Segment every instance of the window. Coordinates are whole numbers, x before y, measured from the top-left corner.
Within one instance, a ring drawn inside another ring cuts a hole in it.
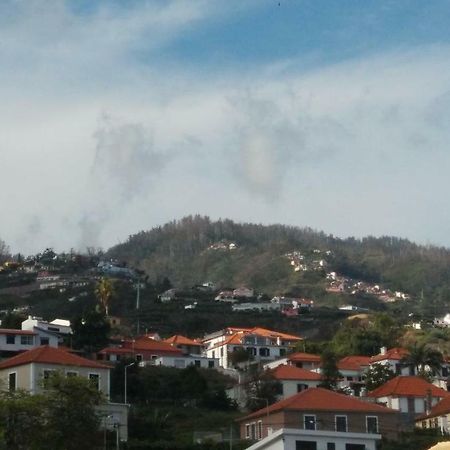
[[[346,450],[366,450],[366,446],[363,444],[346,444],[345,449]]]
[[[347,416],[335,416],[335,419],[336,431],[343,432],[347,432]]]
[[[335,450],[336,448],[336,446],[334,442],[328,442],[327,445],[327,450]]]
[[[448,377],[449,374],[448,367],[442,367],[442,376],[444,377]]]
[[[78,372],[74,371],[68,371],[67,370],[66,375],[67,378],[76,377],[78,376]]]
[[[306,384],[297,384],[297,391],[298,393],[303,391],[307,389],[308,389],[308,385]]]
[[[201,367],[201,361],[199,360],[195,360],[194,363],[195,367]]]
[[[136,354],[135,357],[136,361],[139,362],[143,360],[143,355],[141,354]]]
[[[41,337],[40,340],[40,345],[49,345],[49,338],[47,337]]]
[[[34,336],[30,335],[22,335],[21,338],[21,345],[33,345],[34,341]]]
[[[93,386],[95,386],[99,391],[100,387],[99,382],[100,377],[99,374],[95,373],[90,373],[89,375],[89,379]]]
[[[49,384],[49,380],[54,372],[55,372],[54,369],[44,369],[43,372],[43,385],[45,389],[48,388]]]
[[[6,337],[6,344],[13,344],[11,345],[15,344],[15,335],[11,334],[7,334]]]
[[[378,433],[378,418],[375,416],[367,416],[366,419],[366,424],[367,432],[370,433]]]
[[[251,423],[250,427],[251,431],[250,430],[251,438],[251,439],[255,440],[256,438],[256,423]]]
[[[263,347],[259,349],[259,355],[263,357],[268,357],[270,356],[270,352],[269,348],[265,348]]]
[[[257,434],[258,439],[262,439],[263,435],[262,430],[263,429],[262,426],[262,421],[258,421],[258,425]]]
[[[304,415],[304,429],[311,430],[315,430],[316,428],[316,416],[314,415]]]
[[[16,389],[16,372],[13,372],[8,375],[8,383],[9,391],[15,391]]]
[[[285,356],[286,354],[286,349],[282,348],[280,348],[279,353],[280,356]]]
[[[246,439],[250,439],[250,424],[246,424],[245,427],[245,433]]]
[[[210,368],[214,368],[214,361],[208,361],[208,367]]]
[[[296,441],[296,445],[295,450],[317,450],[317,443],[314,441]]]
[[[353,376],[347,376],[347,381],[353,381]]]

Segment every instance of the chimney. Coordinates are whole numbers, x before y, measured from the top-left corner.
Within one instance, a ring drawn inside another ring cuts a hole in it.
[[[380,354],[382,355],[386,355],[387,351],[387,348],[384,346],[380,348]]]

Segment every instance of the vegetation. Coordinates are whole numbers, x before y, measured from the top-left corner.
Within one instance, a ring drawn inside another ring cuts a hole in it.
[[[0,447],[9,450],[40,450],[48,447],[50,442],[52,450],[76,450],[83,448],[87,450],[94,449],[99,443],[99,418],[96,413],[95,408],[102,400],[101,394],[86,380],[79,377],[71,377],[67,378],[56,372],[48,381],[47,389],[41,394],[32,395],[26,392],[20,391],[10,392],[0,391]]]
[[[335,353],[331,349],[326,349],[321,356],[321,363],[322,371],[321,373],[323,378],[319,386],[325,388],[325,389],[336,390],[338,381],[342,376],[338,369],[337,364],[338,361]]]
[[[390,368],[388,365],[380,364],[378,363],[369,368],[365,373],[365,378],[366,388],[369,392],[377,388],[385,383],[391,379],[395,377],[395,373]]]

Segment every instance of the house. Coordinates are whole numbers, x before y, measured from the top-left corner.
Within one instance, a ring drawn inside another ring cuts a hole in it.
[[[414,375],[413,370],[415,370],[411,367],[402,363],[403,359],[408,356],[409,353],[406,349],[397,347],[388,350],[386,347],[382,347],[379,354],[371,357],[370,362],[370,366],[373,366],[375,364],[380,364],[389,366],[392,371],[398,375]]]
[[[204,337],[203,342],[207,356],[213,358],[219,358],[219,365],[224,368],[228,368],[233,366],[231,354],[242,349],[248,352],[251,360],[258,361],[268,361],[278,359],[285,356],[295,343],[302,341],[301,337],[257,327],[253,328],[238,328],[228,327],[228,328]]]
[[[362,401],[353,397],[320,388],[310,388],[239,419],[241,439],[261,441],[247,448],[251,450],[261,449],[268,450],[314,450],[375,450],[377,441],[381,440],[381,435],[391,438],[397,437],[396,425],[399,413],[392,409],[372,403]]]
[[[124,340],[119,347],[108,347],[101,350],[98,354],[98,359],[106,361],[115,362],[119,361],[122,359],[132,359],[138,361],[150,361],[155,359],[160,356],[182,356],[183,352],[179,349],[166,342],[156,340],[149,336],[145,335],[132,340]]]
[[[286,398],[296,394],[306,389],[318,386],[322,380],[322,376],[320,374],[304,369],[289,365],[281,365],[270,371],[270,373],[274,379],[280,382],[282,390],[281,393],[281,398]]]
[[[271,311],[278,310],[280,309],[280,305],[269,303],[257,302],[259,303],[241,303],[232,305],[232,311],[236,312],[237,311]]]
[[[295,352],[297,353],[292,353],[288,355],[287,359],[288,363],[297,367],[306,369],[311,370],[318,369],[321,365],[321,357],[318,355],[300,352]]]
[[[164,292],[158,296],[158,297],[162,303],[166,303],[170,302],[176,298],[176,289],[173,289],[173,288]]]
[[[390,408],[398,410],[402,413],[402,419],[404,424],[412,425],[417,415],[430,411],[432,407],[445,398],[450,397],[448,392],[426,381],[422,378],[417,376],[397,376],[376,389],[368,393],[367,397]]]
[[[365,386],[364,375],[370,364],[370,357],[366,356],[347,356],[338,361],[337,367],[343,378],[338,383],[338,388],[349,388],[354,395],[360,395],[364,386]]]
[[[435,405],[426,413],[417,417],[416,420],[416,427],[426,429],[435,429],[439,430],[443,434],[450,434],[450,396],[443,399]]]
[[[58,337],[51,333],[41,330],[32,331],[28,330],[6,329],[0,329],[0,355],[5,356],[12,356],[17,353],[29,350],[40,345],[49,345],[53,347],[58,347]]]
[[[21,326],[22,330],[30,330],[34,331],[37,329],[43,330],[54,333],[61,337],[67,336],[73,333],[72,332],[71,325],[69,320],[59,319],[55,319],[50,322],[45,321],[39,317],[28,316],[26,320],[22,322]]]
[[[181,335],[175,335],[163,341],[171,345],[176,348],[180,349],[184,354],[201,355],[203,348],[203,343],[193,340]]]
[[[48,346],[40,346],[0,362],[0,385],[11,391],[22,389],[34,394],[45,391],[45,383],[52,373],[57,371],[68,377],[77,376],[90,380],[104,395],[107,400],[110,394],[110,368],[95,361],[86,359],[62,349]],[[128,437],[127,421],[128,415],[128,409],[127,405],[106,402],[99,407],[99,412],[104,411],[119,428],[119,439],[126,441]]]
[[[139,364],[142,366],[152,365],[156,366],[160,366],[173,367],[183,369],[190,366],[194,366],[200,368],[206,368],[213,369],[219,367],[219,362],[217,358],[209,358],[205,356],[201,355],[184,355],[176,356],[171,355],[167,356],[159,356],[149,361],[143,361]]]
[[[233,296],[239,298],[249,298],[254,297],[254,290],[250,288],[243,287],[239,287],[233,290]]]

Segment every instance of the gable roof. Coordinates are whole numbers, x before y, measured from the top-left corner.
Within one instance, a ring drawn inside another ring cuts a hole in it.
[[[408,356],[409,352],[405,349],[400,347],[395,347],[388,350],[384,353],[381,353],[377,355],[371,357],[370,362],[371,363],[373,363],[386,360],[394,360],[399,361],[405,357]]]
[[[47,346],[40,346],[0,362],[0,370],[3,369],[33,363],[42,363],[82,367],[95,368],[109,369],[109,367],[99,363],[79,356],[58,348]]]
[[[433,397],[445,398],[450,396],[448,392],[426,381],[422,378],[417,376],[399,376],[390,380],[381,386],[367,394],[368,397],[377,398],[389,396],[398,397],[426,397],[430,392]]]
[[[163,341],[172,345],[178,345],[197,346],[202,346],[202,344],[184,336],[180,335],[175,335],[168,338]]]
[[[320,374],[301,368],[289,365],[280,365],[270,372],[276,380],[288,380],[311,381],[318,381],[322,380],[322,376]]]
[[[137,338],[134,342],[128,342],[127,345],[128,349],[130,347],[136,351],[147,351],[162,352],[178,354],[182,354],[181,350],[164,341],[158,341],[145,336]]]
[[[343,412],[384,413],[398,413],[398,411],[373,403],[363,401],[356,398],[321,388],[309,388],[297,394],[280,401],[272,405],[267,408],[263,408],[238,420],[239,421],[266,415],[283,410],[304,411],[323,411],[332,412],[336,411]]]
[[[337,366],[339,370],[349,370],[360,371],[363,366],[369,366],[371,357],[365,356],[348,356],[343,358],[338,362]]]
[[[319,363],[321,362],[321,358],[319,355],[300,352],[296,352],[289,355],[287,357],[288,360],[294,362],[314,362]]]

